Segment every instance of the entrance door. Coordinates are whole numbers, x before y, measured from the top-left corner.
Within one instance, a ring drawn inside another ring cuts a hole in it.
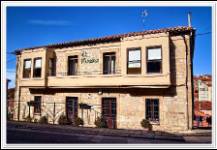
[[[68,120],[68,121],[73,122],[76,117],[78,116],[78,98],[76,97],[66,97],[66,116]]]
[[[102,98],[102,116],[106,121],[108,128],[116,128],[116,98]]]

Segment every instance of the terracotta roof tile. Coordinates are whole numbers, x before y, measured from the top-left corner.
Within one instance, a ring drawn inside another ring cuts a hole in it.
[[[28,48],[19,49],[14,52],[17,53],[18,53],[23,50],[27,50],[39,48],[52,48],[65,47],[72,46],[85,45],[99,43],[113,41],[119,41],[122,39],[120,38],[135,36],[151,34],[154,34],[168,32],[173,34],[177,33],[181,33],[189,31],[194,30],[192,27],[182,26],[177,26],[179,27],[165,28],[153,30],[149,30],[138,32],[132,32],[123,34],[119,34],[108,36],[103,37],[99,38],[92,38],[84,40],[75,41],[67,42],[60,43],[47,45],[41,46],[32,47]]]

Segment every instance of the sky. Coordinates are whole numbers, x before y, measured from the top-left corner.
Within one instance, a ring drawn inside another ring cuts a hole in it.
[[[16,60],[15,56],[9,53],[17,49],[64,42],[105,36],[122,33],[169,27],[184,26],[188,26],[188,21],[187,16],[188,12],[192,12],[192,26],[196,29],[195,50],[193,64],[194,64],[193,69],[194,75],[207,74],[211,74],[212,70],[211,69],[212,62],[211,58],[212,50],[212,36],[211,32],[212,26],[212,15],[210,7],[7,7],[7,14],[6,32],[7,40],[7,78],[11,79],[9,86],[10,88],[15,86],[15,67]]]

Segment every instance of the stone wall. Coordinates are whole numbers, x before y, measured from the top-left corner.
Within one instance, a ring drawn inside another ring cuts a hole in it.
[[[131,90],[127,89],[122,90],[118,89],[115,91],[109,92],[105,90],[101,96],[97,90],[89,92],[91,89],[85,89],[75,90],[71,87],[70,91],[66,90],[52,91],[52,87],[49,92],[40,92],[45,87],[38,87],[38,92],[33,93],[29,91],[29,87],[18,86],[20,81],[17,82],[16,95],[17,105],[20,100],[20,120],[24,120],[24,118],[28,116],[28,108],[27,103],[29,100],[33,100],[34,96],[38,95],[42,95],[42,113],[39,115],[33,115],[33,108],[30,109],[31,116],[37,119],[45,115],[49,117],[49,123],[57,123],[59,116],[65,113],[65,104],[66,96],[73,96],[78,97],[78,103],[87,103],[92,106],[92,110],[85,110],[82,112],[80,108],[78,111],[78,115],[84,119],[85,126],[94,126],[94,122],[97,116],[100,116],[101,112],[101,101],[102,97],[116,97],[117,101],[117,128],[130,129],[141,129],[140,121],[145,118],[145,98],[159,98],[160,102],[159,104],[160,108],[160,124],[154,125],[154,130],[187,130],[192,118],[192,101],[191,80],[190,55],[188,55],[188,64],[186,61],[186,48],[189,53],[188,37],[186,35],[187,44],[183,41],[181,36],[177,36],[170,38],[168,34],[160,43],[164,43],[165,47],[169,47],[169,52],[165,53],[165,56],[170,55],[168,64],[164,62],[165,63],[164,67],[169,66],[169,68],[162,68],[166,70],[165,75],[170,74],[167,76],[171,81],[170,87],[166,89],[162,89],[157,87],[153,88],[145,88],[141,89],[137,88]],[[90,48],[87,50],[88,46],[71,50],[71,48],[59,49],[55,50],[57,58],[57,78],[53,81],[60,82],[56,80],[60,77],[67,82],[69,82],[69,78],[65,78],[67,67],[67,60],[68,56],[77,54],[80,59],[82,56],[81,49],[88,53],[89,57],[99,58],[99,63],[95,64],[83,63],[79,62],[80,72],[90,75],[99,72],[102,68],[102,55],[104,51],[98,51],[97,46],[94,48]],[[108,51],[116,51],[118,59],[117,66],[121,68],[122,76],[126,77],[126,63],[125,52],[122,51],[126,48],[119,49],[117,45],[113,45],[111,49],[109,43],[107,47],[103,47],[104,50]],[[152,78],[152,75],[145,75],[145,68],[143,68],[142,75],[134,76],[133,81],[138,79],[140,77],[144,77],[144,80],[149,80],[151,81],[156,80],[161,82],[159,77]],[[56,110],[55,115],[53,114],[54,102]],[[111,83],[118,80],[118,78],[115,80],[109,79]],[[138,44],[136,41],[133,41],[134,46]],[[145,55],[145,50],[143,45],[143,55]],[[150,41],[154,44],[156,39]],[[130,40],[126,41],[130,46]],[[186,85],[188,80],[188,90]],[[143,44],[140,40],[139,45]],[[142,64],[146,63],[143,59]],[[149,45],[148,41],[145,45]],[[93,78],[89,78],[86,80],[90,80]],[[68,85],[74,84],[70,82]],[[119,58],[125,58],[124,60]],[[122,67],[121,64],[125,64]],[[128,83],[127,79],[125,82]],[[103,82],[99,80],[98,82]],[[64,87],[59,87],[60,89]]]

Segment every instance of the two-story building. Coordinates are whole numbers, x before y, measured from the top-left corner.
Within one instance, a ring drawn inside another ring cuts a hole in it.
[[[123,34],[70,42],[35,47],[16,50],[17,61],[16,72],[16,94],[15,92],[16,107],[15,120],[23,120],[29,115],[28,102],[33,100],[35,104],[30,110],[31,117],[36,118],[46,115],[51,123],[57,123],[58,118],[61,114],[65,114],[69,118],[81,117],[84,121],[84,126],[95,127],[94,122],[97,117],[106,117],[108,128],[133,129],[140,129],[142,128],[140,123],[142,119],[148,119],[153,125],[153,130],[176,131],[192,129],[193,100],[192,89],[192,61],[194,50],[194,40],[195,30],[191,27],[175,27],[173,28],[168,28]],[[86,106],[85,109],[81,108],[82,104]]]

